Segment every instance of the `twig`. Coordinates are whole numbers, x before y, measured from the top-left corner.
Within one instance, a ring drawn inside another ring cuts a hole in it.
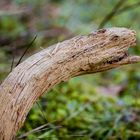
[[[28,50],[32,45],[36,39],[37,38],[37,34],[32,41],[28,44],[27,43],[27,47],[20,58],[16,65],[16,66],[19,65],[22,59],[25,55]]]
[[[46,130],[53,128],[54,129],[62,127],[63,126],[53,126],[53,124],[52,123],[56,121],[53,121],[53,122],[42,125],[31,130],[23,134],[22,134],[18,137],[19,139],[24,138],[33,133],[36,133],[41,131]],[[51,126],[51,127],[50,128],[50,126]]]
[[[102,28],[111,18],[113,18],[114,15],[116,15],[120,14],[129,10],[131,10],[140,6],[140,2],[137,2],[137,3],[130,5],[124,7],[120,9],[119,8],[122,4],[121,2],[121,5],[119,7],[116,5],[111,12],[111,13],[108,14],[102,21],[98,28]],[[126,1],[121,1],[124,2]]]
[[[49,123],[42,125],[34,129],[32,129],[32,130],[25,133],[19,136],[18,138],[23,138],[28,136],[29,134],[37,132],[39,130],[40,130],[49,125]]]
[[[136,3],[135,4],[126,6],[117,11],[116,14],[119,14],[128,10],[131,10],[138,7],[139,5],[140,7],[140,2]]]
[[[10,72],[13,70],[15,57],[13,53],[12,60],[12,62]]]
[[[98,28],[99,29],[103,27],[104,27],[105,24],[115,15],[118,10],[122,5],[125,1],[126,0],[119,0],[119,1],[114,7],[111,12],[107,15],[105,17],[101,22]]]

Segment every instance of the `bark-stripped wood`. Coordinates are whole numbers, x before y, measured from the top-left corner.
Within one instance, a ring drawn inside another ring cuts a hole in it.
[[[11,140],[15,137],[16,133],[22,126],[24,122],[29,111],[35,102],[44,92],[49,90],[55,85],[63,81],[67,81],[72,77],[89,73],[94,73],[104,71],[110,69],[115,68],[121,65],[133,63],[140,61],[140,56],[129,56],[127,52],[129,47],[134,46],[136,41],[135,33],[136,32],[125,28],[110,28],[108,29],[104,29],[93,32],[87,35],[81,36],[77,36],[69,40],[64,41],[54,45],[30,57],[23,62],[14,69],[0,86],[0,140]]]

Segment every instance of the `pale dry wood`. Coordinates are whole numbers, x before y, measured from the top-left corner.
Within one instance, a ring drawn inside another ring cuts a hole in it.
[[[89,73],[94,73],[104,71],[110,69],[115,68],[121,65],[133,63],[140,61],[140,56],[129,56],[127,52],[129,47],[134,46],[136,41],[136,32],[125,28],[110,28],[108,29],[104,29],[93,32],[87,35],[82,36],[78,36],[52,46],[30,57],[19,65],[12,71],[1,85],[0,88],[0,140],[11,140],[15,137],[16,133],[22,126],[24,122],[29,111],[35,102],[44,92],[49,90],[55,85],[63,81],[67,81],[72,77]]]

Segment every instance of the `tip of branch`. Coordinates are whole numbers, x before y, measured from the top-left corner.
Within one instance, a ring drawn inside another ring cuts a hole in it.
[[[125,58],[119,62],[121,65],[127,64],[131,64],[140,62],[140,56],[133,55],[135,56],[131,55],[133,56],[129,56]]]

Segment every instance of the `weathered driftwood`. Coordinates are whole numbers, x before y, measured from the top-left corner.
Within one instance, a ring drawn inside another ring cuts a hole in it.
[[[89,73],[94,73],[104,71],[110,69],[115,68],[121,65],[133,63],[140,61],[140,56],[129,56],[127,52],[129,47],[134,46],[136,41],[135,33],[136,32],[125,28],[110,28],[96,31],[87,35],[81,36],[77,36],[69,40],[64,41],[54,45],[30,57],[15,68],[9,75],[5,80],[0,87],[0,140],[12,140],[15,136],[17,131],[20,129],[24,122],[29,111],[35,102],[44,92],[49,90],[55,85],[63,81],[67,81],[72,77]]]

